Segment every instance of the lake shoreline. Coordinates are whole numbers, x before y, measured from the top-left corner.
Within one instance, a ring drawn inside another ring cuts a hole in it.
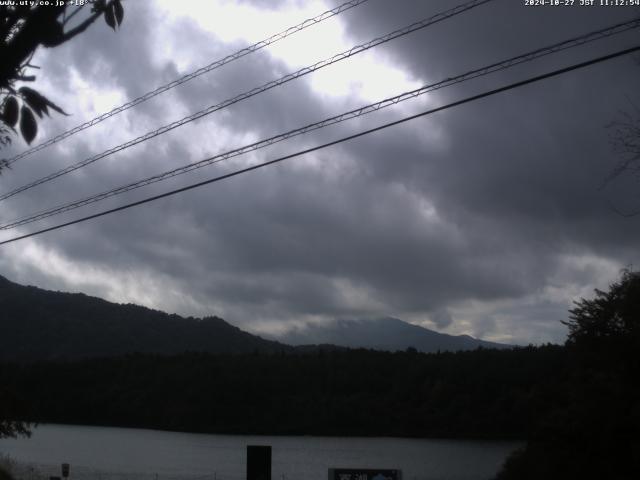
[[[141,480],[239,480],[246,478],[246,449],[248,445],[271,445],[273,453],[272,479],[285,479],[326,480],[328,468],[381,468],[402,470],[404,478],[410,480],[479,480],[494,475],[511,452],[522,446],[524,442],[370,437],[261,436],[257,435],[217,435],[110,427],[40,424],[29,439],[0,440],[0,452],[22,464],[34,467],[42,473],[43,477],[59,476],[60,463],[70,463],[73,480],[121,480],[126,477]],[[20,477],[31,480],[41,480],[28,475]]]
[[[222,431],[190,430],[172,430],[158,427],[158,428],[137,424],[90,424],[70,422],[61,423],[57,422],[41,422],[37,423],[31,422],[32,427],[45,426],[68,426],[98,428],[133,429],[154,432],[161,432],[183,434],[206,435],[243,436],[272,437],[300,437],[323,438],[344,438],[365,439],[372,438],[395,439],[426,440],[431,440],[435,441],[442,440],[490,442],[527,442],[526,438],[506,435],[450,436],[386,435],[373,433],[369,434],[358,434],[352,435],[344,433],[327,434],[294,432],[286,433],[268,433],[252,431],[242,431],[238,432]]]

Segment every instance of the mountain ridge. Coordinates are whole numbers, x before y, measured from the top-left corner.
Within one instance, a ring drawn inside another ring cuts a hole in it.
[[[380,317],[371,319],[341,319],[321,325],[313,324],[303,327],[294,328],[281,335],[265,335],[265,337],[295,346],[321,344],[331,344],[342,347],[353,348],[366,348],[393,351],[399,351],[412,348],[425,353],[434,353],[438,351],[448,351],[471,350],[481,347],[486,348],[510,348],[514,346],[477,339],[468,335],[452,335],[441,333],[391,317]]]
[[[58,292],[18,284],[0,276],[0,360],[40,360],[71,359],[112,356],[134,353],[176,354],[191,351],[214,353],[230,353],[275,352],[293,350],[290,346],[262,338],[244,331],[215,316],[202,318],[184,317],[132,304],[119,304],[81,293]]]
[[[339,319],[331,323],[334,329],[312,325],[304,329],[295,329],[282,337],[249,333],[215,316],[201,318],[185,317],[133,304],[119,304],[82,293],[66,293],[17,284],[0,275],[0,361],[70,360],[140,353],[171,355],[187,352],[198,352],[218,354],[274,353],[285,352],[309,353],[319,350],[355,348],[395,351],[411,348],[424,352],[471,350],[481,347],[490,348],[509,348],[513,346],[478,340],[466,335],[454,336],[440,333],[390,317],[368,320],[349,320]]]

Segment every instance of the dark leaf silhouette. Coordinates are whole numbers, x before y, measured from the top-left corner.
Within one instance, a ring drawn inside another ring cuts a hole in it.
[[[41,40],[42,44],[46,47],[54,47],[58,45],[61,39],[64,35],[64,28],[62,24],[58,22],[52,22],[43,26],[41,33]]]
[[[116,21],[119,27],[122,23],[124,14],[124,9],[122,5],[120,0],[114,0],[113,5],[113,9],[115,16]]]
[[[37,123],[34,115],[32,110],[26,106],[24,104],[21,109],[20,120],[20,130],[23,137],[29,145],[34,139],[37,133]]]
[[[106,0],[96,0],[93,4],[91,11],[94,13],[104,10],[104,9],[106,5]]]
[[[9,97],[6,102],[4,108],[3,114],[3,118],[6,124],[11,127],[15,126],[18,120],[19,111],[18,100],[14,97]]]
[[[115,11],[113,7],[113,5],[111,5],[111,7],[106,9],[104,14],[106,23],[110,27],[115,31],[116,27],[116,20]]]
[[[43,114],[49,115],[46,102],[43,96],[34,90],[30,89],[26,87],[21,87],[20,92],[24,100],[29,107],[42,119]]]
[[[64,115],[69,115],[60,108],[60,107],[35,90],[28,87],[20,87],[19,92],[25,101],[35,112],[41,118],[43,113],[49,115],[48,108],[49,107]]]

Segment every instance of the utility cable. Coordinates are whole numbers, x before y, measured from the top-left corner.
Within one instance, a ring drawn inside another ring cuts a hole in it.
[[[479,94],[391,122],[348,136],[291,154],[216,177],[144,199],[67,222],[59,224],[27,234],[11,238],[0,242],[0,246],[90,220],[167,197],[259,169],[293,158],[352,140],[372,133],[441,111],[478,100],[540,81],[632,53],[640,51],[640,45],[556,70]]]
[[[330,65],[358,54],[402,36],[406,35],[462,13],[493,0],[473,0],[387,34],[338,54],[275,80],[267,83],[188,116],[101,153],[76,163],[4,194],[0,195],[0,201],[74,171],[97,161],[110,155],[166,133],[181,126],[194,121],[212,113],[281,85]]]
[[[267,38],[211,63],[179,78],[159,87],[154,90],[132,100],[52,138],[7,160],[6,164],[10,165],[19,160],[80,132],[124,111],[142,103],[175,87],[185,83],[202,75],[284,39],[298,32],[366,2],[370,0],[350,0],[333,9],[324,12]]]
[[[158,182],[253,151],[284,141],[297,136],[374,112],[439,89],[512,67],[541,57],[625,32],[631,29],[640,27],[640,18],[582,35],[480,68],[392,97],[301,127],[189,164],[72,202],[60,205],[19,218],[0,226],[0,230],[7,230],[79,208],[120,194]]]

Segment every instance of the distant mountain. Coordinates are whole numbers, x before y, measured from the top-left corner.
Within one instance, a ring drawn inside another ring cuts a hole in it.
[[[467,335],[454,336],[440,333],[393,318],[386,318],[355,320],[339,320],[322,325],[314,324],[293,329],[278,337],[272,336],[270,338],[292,345],[332,344],[339,346],[354,348],[365,348],[394,351],[403,350],[412,347],[421,352],[426,352],[472,350],[479,347],[490,348],[511,348],[511,345],[490,342],[479,340]]]
[[[49,291],[31,286],[21,286],[0,276],[0,360],[36,360],[69,359],[118,355],[129,353],[144,353],[175,354],[189,351],[194,352],[225,353],[275,352],[292,350],[291,347],[247,333],[217,317],[210,317],[202,319],[187,318],[130,304],[117,304],[79,293],[74,294]]]

